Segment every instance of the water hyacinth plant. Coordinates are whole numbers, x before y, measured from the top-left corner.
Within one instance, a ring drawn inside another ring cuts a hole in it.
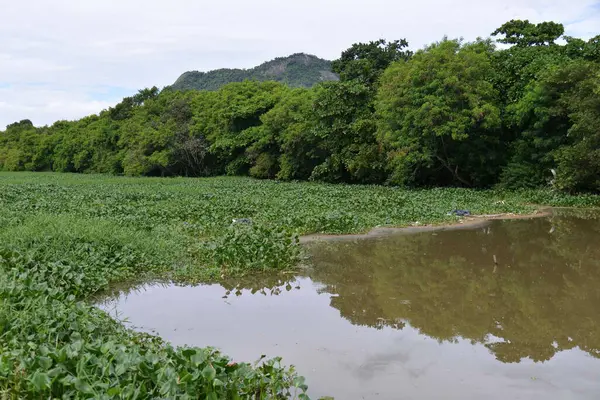
[[[265,272],[275,274],[295,268],[302,256],[298,235],[313,233],[360,233],[379,225],[394,226],[456,222],[458,217],[447,212],[457,209],[469,209],[473,214],[528,213],[537,208],[529,204],[599,206],[600,196],[569,196],[549,191],[506,192],[459,189],[404,190],[390,187],[333,185],[312,183],[280,183],[242,178],[173,179],[127,178],[91,175],[0,173],[0,399],[44,398],[81,399],[151,399],[162,398],[193,399],[238,399],[307,398],[305,381],[280,359],[265,360],[252,364],[233,361],[213,348],[176,348],[156,337],[129,330],[92,304],[91,298],[120,282],[158,278],[182,282],[199,282]],[[245,218],[252,223],[231,223]]]

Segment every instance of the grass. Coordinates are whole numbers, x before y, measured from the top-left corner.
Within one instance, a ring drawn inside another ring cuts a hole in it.
[[[277,359],[255,365],[237,364],[213,349],[173,348],[158,338],[131,332],[85,301],[115,283],[135,279],[165,278],[185,282],[228,279],[245,274],[293,269],[300,259],[299,235],[314,233],[361,233],[374,227],[456,222],[457,218],[446,214],[453,209],[469,209],[473,214],[531,213],[537,205],[591,207],[600,206],[600,195],[569,196],[546,190],[511,192],[456,189],[404,190],[390,187],[287,183],[227,177],[199,179],[177,178],[128,178],[108,176],[41,173],[0,173],[0,398],[65,398],[138,399],[161,398],[284,398],[296,395],[304,399],[305,382]],[[235,219],[248,219],[247,223],[231,223]]]

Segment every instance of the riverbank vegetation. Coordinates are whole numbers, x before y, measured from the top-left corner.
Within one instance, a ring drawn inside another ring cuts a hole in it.
[[[305,382],[275,359],[256,367],[241,363],[237,364],[211,349],[175,349],[153,337],[130,332],[88,303],[90,297],[119,282],[157,278],[188,282],[222,279],[258,272],[289,271],[303,260],[297,237],[302,234],[362,232],[378,225],[393,226],[457,222],[457,217],[447,212],[464,207],[477,214],[533,212],[536,204],[589,207],[600,205],[600,195],[569,196],[551,190],[485,191],[459,188],[407,190],[396,187],[283,182],[236,177],[204,178],[131,178],[102,175],[42,173],[0,173],[0,398],[214,398],[282,398],[295,391],[302,395]]]
[[[277,82],[235,82],[213,92],[146,89],[97,115],[37,128],[28,119],[10,125],[0,135],[0,170],[82,172],[86,174],[0,172],[0,398],[97,398],[101,399],[204,398],[305,398],[305,382],[277,359],[254,365],[236,363],[212,349],[174,348],[157,338],[129,331],[90,304],[90,298],[119,282],[155,278],[191,283],[263,272],[287,272],[303,261],[298,236],[311,233],[360,233],[377,226],[399,226],[457,222],[451,210],[468,209],[474,214],[531,213],[538,205],[594,207],[600,205],[600,167],[599,38],[584,41],[564,36],[561,24],[511,21],[495,32],[509,48],[497,49],[490,39],[468,43],[445,39],[413,54],[404,40],[355,44],[331,64],[341,81],[327,82],[310,89],[291,89]],[[141,176],[207,176],[238,175],[218,178],[154,178]]]
[[[492,34],[503,47],[498,47],[490,38],[468,43],[447,38],[413,53],[405,40],[354,44],[332,63],[332,71],[340,75],[340,81],[326,82],[309,89],[293,89],[279,83],[250,81],[232,83],[214,91],[144,89],[109,109],[77,121],[60,121],[50,126],[35,128],[29,120],[16,122],[0,133],[0,169],[11,171],[50,171],[122,174],[133,176],[175,176],[248,175],[258,178],[397,185],[416,187],[453,186],[485,188],[498,185],[505,188],[540,187],[549,186],[568,192],[600,192],[600,77],[600,36],[587,40],[565,36],[563,25],[551,22],[536,24],[525,21],[509,21]]]

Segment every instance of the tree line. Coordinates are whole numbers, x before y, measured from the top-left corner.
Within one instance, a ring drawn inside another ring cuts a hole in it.
[[[0,169],[11,170],[80,172],[154,176],[250,175],[257,178],[399,185],[412,187],[447,186],[520,188],[549,185],[568,192],[600,192],[600,35],[588,40],[566,36],[562,24],[552,22],[534,23],[512,19],[493,32],[491,38],[467,42],[445,38],[413,53],[405,40],[381,41],[354,44],[332,63],[332,71],[340,75],[340,81],[325,82],[309,89],[288,87],[276,82],[247,81],[229,84],[216,91],[184,91],[148,88],[97,115],[37,128],[28,119],[10,125],[0,135]]]

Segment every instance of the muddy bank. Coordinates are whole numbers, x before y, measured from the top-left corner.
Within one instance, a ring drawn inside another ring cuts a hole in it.
[[[300,237],[300,243],[309,243],[319,241],[336,241],[365,239],[383,237],[392,235],[411,234],[420,232],[471,229],[488,225],[492,220],[503,220],[526,219],[546,217],[552,215],[552,208],[548,207],[543,207],[530,214],[515,214],[511,213],[480,215],[474,215],[460,218],[455,223],[429,224],[408,226],[404,227],[376,227],[364,234],[342,234],[338,235],[326,234],[315,234],[305,235]]]

